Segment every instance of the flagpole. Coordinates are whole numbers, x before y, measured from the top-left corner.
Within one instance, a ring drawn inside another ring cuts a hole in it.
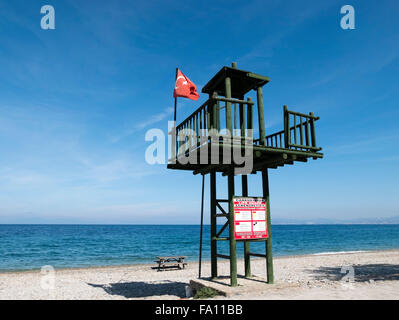
[[[177,97],[175,97],[174,102],[174,125],[175,143],[175,147],[174,145],[175,151],[175,157],[177,161],[177,154],[178,150],[177,149],[177,138],[176,123],[177,105]],[[176,87],[176,83],[178,74],[178,67],[176,67],[175,84]]]
[[[176,121],[177,105],[177,97],[175,97],[174,106],[174,120],[176,126]],[[176,68],[175,82],[175,84],[177,79],[178,73],[178,68]]]

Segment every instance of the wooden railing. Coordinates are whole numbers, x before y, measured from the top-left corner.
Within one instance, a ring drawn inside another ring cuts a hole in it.
[[[283,130],[276,133],[269,135],[265,137],[266,141],[266,145],[269,147],[278,148],[285,148],[284,139],[285,130]]]
[[[253,129],[253,103],[249,97],[247,101],[237,99],[220,97],[214,95],[204,103],[182,122],[176,128],[176,141],[174,141],[175,146],[171,149],[179,156],[197,148],[201,145],[209,142],[213,135],[217,135],[221,141],[226,137],[244,137],[250,135],[247,129]],[[225,126],[220,123],[226,122]],[[228,133],[223,130],[228,129]],[[247,114],[247,122],[245,120],[246,116]]]
[[[286,149],[291,149],[303,151],[309,151],[316,152],[322,150],[322,148],[317,147],[316,140],[315,125],[315,121],[319,120],[319,117],[315,117],[313,113],[305,114],[288,110],[288,106],[284,106],[284,130],[272,134],[265,137],[265,143],[267,147]],[[260,144],[260,139],[254,140],[255,144]]]
[[[284,144],[285,148],[290,149],[315,151],[316,152],[322,150],[322,148],[317,147],[316,141],[315,122],[320,119],[317,117],[311,112],[308,114],[304,114],[297,112],[289,111],[287,106],[284,106]],[[291,122],[291,117],[293,121],[293,127],[290,126]]]
[[[229,143],[248,143],[249,139],[255,145],[261,145],[261,138],[253,140],[253,108],[254,102],[249,98],[246,100],[219,97],[215,94],[204,103],[182,122],[176,128],[176,139],[172,147],[173,157],[185,154],[201,146],[208,143],[217,136],[218,142],[229,141]],[[264,143],[266,147],[296,150],[312,152],[316,152],[321,150],[316,144],[315,121],[319,120],[319,117],[315,117],[313,113],[305,114],[288,110],[288,106],[284,106],[284,130],[272,134],[265,137]],[[221,125],[224,121],[226,124],[222,129]],[[229,140],[225,140],[228,136]]]

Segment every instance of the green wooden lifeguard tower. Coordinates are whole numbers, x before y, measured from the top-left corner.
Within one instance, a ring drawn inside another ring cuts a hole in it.
[[[315,121],[319,119],[312,113],[306,114],[288,110],[287,106],[283,106],[283,130],[270,134],[266,134],[263,98],[263,88],[270,80],[269,78],[252,72],[239,70],[234,62],[231,67],[224,67],[203,87],[202,92],[209,95],[209,99],[182,122],[173,129],[172,154],[167,167],[170,169],[191,171],[195,174],[210,175],[211,269],[211,275],[214,280],[218,277],[217,258],[230,259],[230,286],[237,286],[237,266],[236,241],[244,241],[245,277],[251,277],[250,256],[266,258],[267,283],[274,283],[273,268],[268,169],[274,169],[299,162],[306,162],[310,159],[322,158],[321,148],[316,145]],[[268,237],[261,239],[236,239],[235,231],[234,200],[238,192],[235,188],[235,176],[240,175],[242,189],[239,196],[245,200],[248,196],[248,174],[255,174],[261,171],[263,192],[260,196],[266,203],[266,222]],[[217,175],[228,178],[228,199],[217,198],[216,181]],[[265,241],[266,254],[250,252],[251,241]],[[252,162],[248,169],[241,163],[231,160],[235,151],[242,155],[246,150],[247,160]],[[219,254],[217,250],[219,241],[229,241],[230,255]],[[257,102],[245,97],[252,90],[256,90]],[[228,219],[218,231],[217,218]],[[229,237],[223,237],[221,233],[228,230]],[[257,127],[254,126],[254,117],[257,122]]]

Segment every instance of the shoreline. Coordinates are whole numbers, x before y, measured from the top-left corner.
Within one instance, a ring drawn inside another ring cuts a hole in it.
[[[273,261],[284,259],[307,258],[311,257],[336,256],[345,255],[375,253],[388,253],[390,252],[395,253],[399,253],[399,247],[394,249],[372,250],[344,251],[326,252],[307,254],[290,255],[276,256],[273,257]],[[78,267],[54,267],[55,272],[74,271],[83,271],[99,269],[99,270],[110,269],[127,268],[131,268],[156,267],[155,263],[135,263],[131,264],[103,265],[84,266]],[[0,270],[0,275],[12,274],[16,274],[21,273],[21,274],[36,273],[42,270],[39,268],[33,268],[35,269],[17,270]],[[264,258],[251,257],[251,261],[264,261]],[[199,264],[198,260],[187,260],[188,263],[197,265]],[[203,264],[210,263],[211,259],[203,259],[202,262]],[[238,263],[244,261],[244,257],[236,259]]]

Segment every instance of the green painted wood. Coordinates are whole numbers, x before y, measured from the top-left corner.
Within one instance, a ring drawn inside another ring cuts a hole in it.
[[[262,80],[264,80],[266,83],[270,81],[270,78],[265,76],[264,76],[254,73],[251,72],[247,74],[249,78],[250,77]]]
[[[212,97],[212,128],[217,130],[217,111],[217,100],[216,102],[217,95],[215,92]]]
[[[285,104],[284,109],[284,130],[285,144],[285,148],[288,149],[290,144],[290,122],[288,110],[288,108]]]
[[[209,130],[212,129],[212,125],[211,120],[212,122],[211,113],[211,107],[209,103],[208,106],[206,108],[206,121],[208,125],[208,136],[209,134]]]
[[[182,152],[184,153],[186,150],[186,124],[184,124],[182,128],[182,142],[181,140],[182,146]]]
[[[236,132],[238,128],[237,123],[237,103],[234,103],[234,131],[233,131],[234,133],[232,134],[236,135]]]
[[[230,283],[233,287],[237,286],[237,266],[236,245],[236,241],[234,235],[234,209],[233,205],[234,189],[234,175],[228,175],[228,189],[229,211],[229,231],[230,263]],[[229,134],[232,134],[232,119],[231,102],[226,101],[226,127],[229,131]],[[225,82],[225,86],[226,98],[229,99],[231,98],[231,79],[228,77],[226,77]]]
[[[258,113],[259,133],[260,144],[262,145],[266,145],[265,134],[265,129],[264,114],[263,95],[262,87],[258,87],[257,89],[257,93]]]
[[[236,242],[234,232],[234,206],[233,202],[234,192],[234,175],[228,175],[228,187],[229,209],[229,235],[230,241],[229,239],[230,251],[230,283],[232,287],[237,286],[237,263],[236,246]]]
[[[313,113],[311,111],[309,114],[311,118],[310,122],[310,126],[311,136],[312,147],[316,147],[317,146],[316,142],[315,125],[315,118]]]
[[[265,258],[268,257],[264,254],[253,253],[249,253],[250,256],[261,257],[261,258]]]
[[[262,178],[263,196],[266,201],[267,212],[266,217],[267,215],[267,220],[268,238],[266,241],[266,264],[267,280],[269,284],[273,284],[274,282],[273,262],[272,247],[272,235],[271,224],[270,201],[269,182],[268,173],[267,169],[262,172]]]
[[[193,118],[191,118],[189,122],[189,133],[188,131],[189,137],[189,151],[191,151],[193,144],[193,138],[192,134],[193,130]]]
[[[230,260],[232,258],[229,256],[221,254],[217,254],[217,257],[220,258],[226,259]]]
[[[305,144],[303,142],[303,128],[302,117],[300,117],[300,143],[301,145]]]
[[[250,241],[245,240],[244,243],[244,261],[245,277],[251,277],[251,267],[250,254],[249,256],[250,250]],[[242,177],[242,193],[243,197],[248,197],[248,178],[245,174]]]
[[[226,211],[224,209],[217,200],[216,203],[216,205],[219,210],[225,215],[227,215]]]
[[[198,133],[200,132],[199,127],[198,114],[196,114],[195,119],[195,139],[196,147],[200,146],[199,145],[200,134]]]
[[[232,134],[232,116],[231,103],[230,101],[226,101],[226,129],[230,132],[228,133]],[[231,97],[231,79],[228,77],[226,77],[225,82],[226,98],[230,99]]]
[[[174,162],[176,162],[177,156],[177,137],[176,133],[177,133],[176,127],[176,123],[175,122],[173,126],[171,129],[171,150],[172,154],[171,155],[171,160],[172,158]]]
[[[201,274],[202,258],[202,251],[203,233],[203,222],[204,204],[204,195],[205,179],[205,175],[203,175],[202,178],[202,186],[201,205],[201,211],[200,236],[200,240],[199,259],[199,276],[197,277],[201,278]]]
[[[250,130],[251,134],[248,134],[249,137],[253,139],[253,131],[252,131],[254,127],[253,126],[253,103],[250,97],[249,99],[248,97],[247,102],[248,102],[247,107],[247,129]]]
[[[203,112],[201,109],[199,114],[200,130],[200,135],[202,136],[204,135],[203,131],[204,127],[203,124],[203,118],[202,114]]]
[[[238,99],[234,98],[222,97],[217,97],[218,100],[222,102],[239,103],[237,104],[241,103],[254,105],[255,103],[251,100],[253,99],[248,98],[247,100]],[[229,82],[231,85],[231,80]]]
[[[216,235],[216,239],[217,237],[218,239],[223,232],[229,225],[229,221],[227,221],[221,228],[217,233]]]
[[[206,110],[205,109],[204,118],[204,131],[205,129],[204,133],[206,137],[207,136],[209,135],[209,130],[210,126],[209,121]]]
[[[267,153],[283,153],[301,155],[309,157],[313,157],[322,158],[323,154],[322,153],[318,153],[307,151],[296,150],[290,149],[278,149],[265,146],[254,145],[252,146],[247,146],[248,150],[253,150],[251,151],[258,152],[259,150],[259,154],[255,154],[254,162],[255,160],[256,162],[256,158],[261,156],[262,154]],[[241,146],[236,145],[232,145],[231,148],[241,148]],[[224,147],[223,146],[223,145],[219,143],[220,148]],[[217,142],[216,145],[218,145]]]
[[[277,165],[281,165],[285,164],[288,158],[288,154],[276,154],[275,156],[271,157],[269,157],[265,160],[264,161],[255,163],[254,166],[253,170],[256,171],[261,171],[270,167]]]
[[[315,121],[321,119],[318,117],[314,116],[314,114],[312,112],[308,114],[306,114],[290,110],[289,113],[293,115],[299,116],[303,116],[302,117],[315,120]]]
[[[307,149],[315,151],[321,151],[322,149],[323,148],[317,147],[308,146],[297,144],[290,144],[290,147],[298,148]]]
[[[214,240],[219,241],[228,241],[231,239],[228,237],[215,237]]]
[[[246,133],[245,113],[245,105],[241,103],[239,105],[239,109],[240,127],[240,133],[241,137],[245,137]],[[245,141],[245,139],[242,139],[242,143],[246,142]]]
[[[218,100],[217,103],[217,129],[219,133],[221,129],[220,126],[220,107],[221,109],[220,104],[220,100]]]
[[[217,233],[216,208],[216,172],[214,171],[210,173],[210,202],[211,206],[210,211],[211,215],[210,219],[211,223],[211,275],[212,279],[216,279],[218,274],[217,269],[217,241],[213,239],[215,238]]]
[[[308,123],[310,122],[306,121],[305,121],[304,125],[305,135],[305,140],[306,146],[310,146],[309,131],[309,127]]]

